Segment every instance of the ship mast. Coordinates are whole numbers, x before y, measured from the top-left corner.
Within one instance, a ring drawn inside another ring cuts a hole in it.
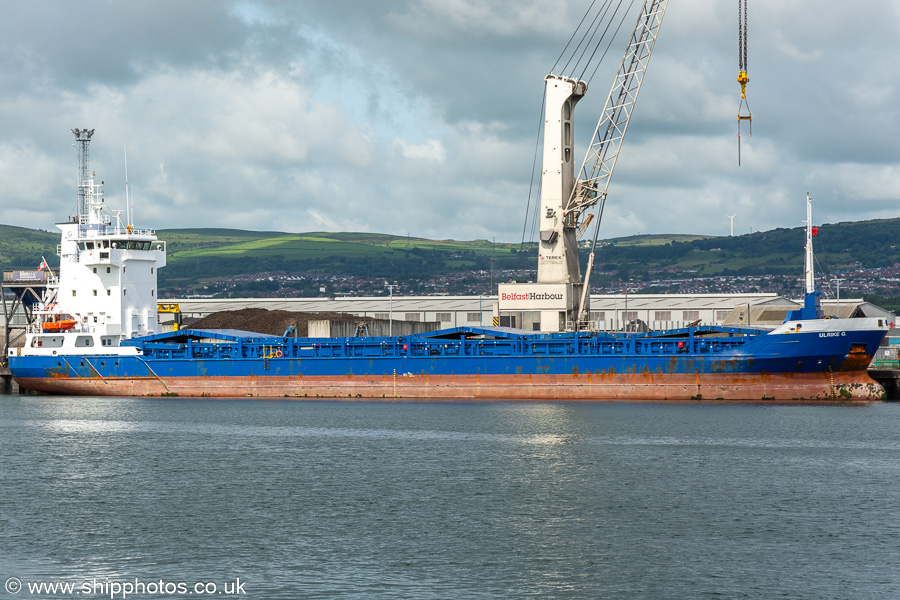
[[[815,293],[814,262],[812,239],[814,232],[812,224],[811,210],[812,196],[807,192],[806,244],[805,249],[805,294],[809,295]]]
[[[92,179],[89,166],[89,147],[91,138],[94,133],[94,129],[77,129],[72,129],[72,133],[75,135],[78,153],[78,169],[77,192],[78,197],[77,214],[79,221],[84,222],[90,211],[89,203],[90,191],[89,181]]]
[[[75,135],[78,149],[79,174],[78,187],[78,201],[76,221],[79,225],[78,230],[79,237],[97,234],[112,222],[109,215],[103,214],[105,203],[102,193],[103,182],[96,183],[89,164],[89,145],[94,129],[72,129],[73,134]]]
[[[789,321],[821,319],[824,315],[820,300],[821,292],[816,290],[814,271],[814,261],[812,239],[817,233],[818,228],[812,226],[812,196],[807,192],[806,205],[807,209],[806,224],[805,269],[804,300],[803,308],[790,311],[786,317],[785,322]]]

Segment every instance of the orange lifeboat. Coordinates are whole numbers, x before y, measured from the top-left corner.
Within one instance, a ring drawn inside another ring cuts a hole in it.
[[[71,319],[42,323],[41,327],[44,331],[51,332],[58,332],[70,330],[76,325],[76,321]]]

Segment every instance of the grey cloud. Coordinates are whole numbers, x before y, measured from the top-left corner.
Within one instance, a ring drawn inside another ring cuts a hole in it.
[[[165,1],[107,2],[89,0],[77,3],[11,3],[0,26],[0,125],[5,133],[0,142],[3,223],[46,228],[72,207],[75,166],[70,127],[96,127],[92,163],[106,181],[110,204],[123,198],[123,146],[128,143],[129,177],[136,189],[137,215],[157,228],[230,226],[276,230],[355,229],[448,238],[520,239],[545,77],[589,1],[458,0],[314,1]],[[797,225],[805,191],[814,193],[817,221],[897,216],[898,146],[892,138],[899,125],[892,60],[900,50],[896,1],[874,0],[863,8],[836,0],[808,4],[760,0],[750,6],[750,95],[755,135],[744,140],[745,166],[736,166],[737,56],[736,15],[730,3],[684,0],[671,3],[613,181],[604,235],[613,236],[643,232],[726,233],[728,222],[717,215],[739,212],[743,230]],[[601,110],[625,41],[616,44],[576,114],[578,153],[583,152]]]

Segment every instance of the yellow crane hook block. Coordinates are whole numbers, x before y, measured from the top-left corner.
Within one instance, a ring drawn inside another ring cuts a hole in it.
[[[738,164],[741,165],[741,151],[740,147],[741,135],[741,121],[748,121],[749,131],[748,135],[752,138],[752,118],[748,102],[746,96],[746,86],[749,82],[747,52],[748,47],[747,32],[747,0],[738,0],[739,44],[739,74],[737,80],[741,87],[741,99],[738,114]]]

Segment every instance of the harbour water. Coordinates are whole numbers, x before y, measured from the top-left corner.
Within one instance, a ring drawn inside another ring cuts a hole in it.
[[[417,404],[0,396],[0,579],[7,583],[2,598],[70,597],[188,598],[202,591],[252,598],[810,598],[900,598],[900,405],[796,406],[689,404]],[[39,583],[70,583],[79,594],[37,592]]]

